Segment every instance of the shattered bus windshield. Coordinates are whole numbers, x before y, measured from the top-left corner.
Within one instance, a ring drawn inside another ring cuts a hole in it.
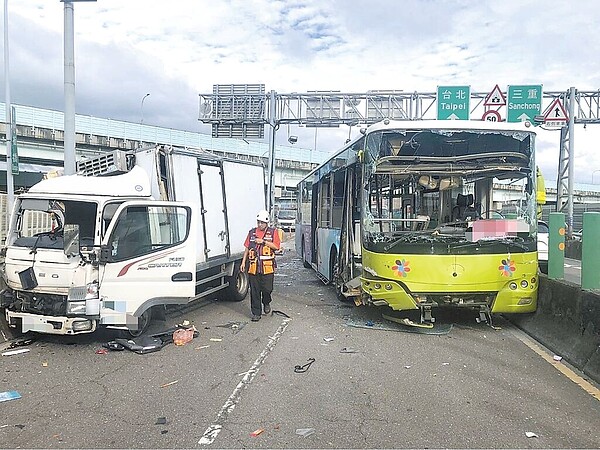
[[[430,130],[380,131],[369,134],[366,145],[363,208],[363,241],[366,249],[377,253],[454,254],[518,253],[536,251],[535,163],[533,153],[533,135],[527,132],[488,130]],[[494,195],[494,190],[503,191],[503,199]]]

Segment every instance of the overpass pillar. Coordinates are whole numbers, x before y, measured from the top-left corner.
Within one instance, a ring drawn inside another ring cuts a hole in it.
[[[564,260],[565,238],[565,214],[556,212],[549,214],[548,260],[548,277],[552,279],[564,279]]]
[[[600,239],[597,238],[600,236],[600,213],[596,212],[583,212],[583,219],[582,248],[581,273],[581,285],[582,289],[600,289]]]

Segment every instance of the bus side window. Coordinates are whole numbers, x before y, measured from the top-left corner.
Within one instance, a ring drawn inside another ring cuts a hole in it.
[[[336,171],[333,176],[333,189],[332,214],[331,218],[332,220],[331,227],[338,229],[342,227],[343,214],[344,186],[346,171]]]
[[[320,190],[319,195],[320,215],[319,226],[327,228],[331,226],[331,212],[332,207],[331,200],[331,193],[330,178],[324,178],[321,182]]]

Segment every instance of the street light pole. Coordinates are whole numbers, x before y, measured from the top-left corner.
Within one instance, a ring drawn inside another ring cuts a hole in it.
[[[596,172],[600,172],[600,169],[596,170],[595,169],[592,173],[592,184],[594,184],[594,175]]]
[[[75,151],[75,77],[74,54],[74,9],[71,1],[64,1],[64,95],[65,99],[64,114],[64,171],[65,175],[71,175],[75,173],[75,162],[76,158]]]
[[[141,117],[139,131],[139,141],[138,145],[140,149],[142,146],[142,128],[144,120],[143,110],[144,104],[145,99],[149,96],[150,96],[150,93],[146,93],[143,97],[141,101],[140,112]]]
[[[61,0],[64,4],[64,98],[65,102],[64,111],[64,171],[65,175],[71,175],[75,173],[76,169],[75,138],[75,84],[74,29],[74,11],[73,2],[80,1],[97,1],[95,0]]]
[[[9,54],[8,31],[8,0],[4,0],[4,59],[5,91],[5,97],[6,135],[6,170],[7,192],[7,204],[6,217],[8,222],[14,201],[14,189],[12,169],[12,119],[11,112],[10,87]]]
[[[143,97],[141,101],[141,105],[140,109],[141,119],[140,124],[143,124],[144,122],[143,108],[145,99],[149,96],[150,96],[150,93],[146,93]]]

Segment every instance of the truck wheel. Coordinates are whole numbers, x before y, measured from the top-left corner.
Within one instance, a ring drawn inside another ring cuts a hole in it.
[[[246,296],[249,289],[249,282],[247,273],[240,271],[241,261],[234,262],[233,274],[231,277],[227,277],[227,281],[229,282],[229,286],[221,291],[220,299],[234,301],[242,301]]]
[[[152,316],[151,309],[148,309],[141,314],[138,318],[138,325],[137,329],[133,330],[134,329],[128,329],[128,334],[132,337],[138,337],[142,335],[148,328],[150,324]]]

